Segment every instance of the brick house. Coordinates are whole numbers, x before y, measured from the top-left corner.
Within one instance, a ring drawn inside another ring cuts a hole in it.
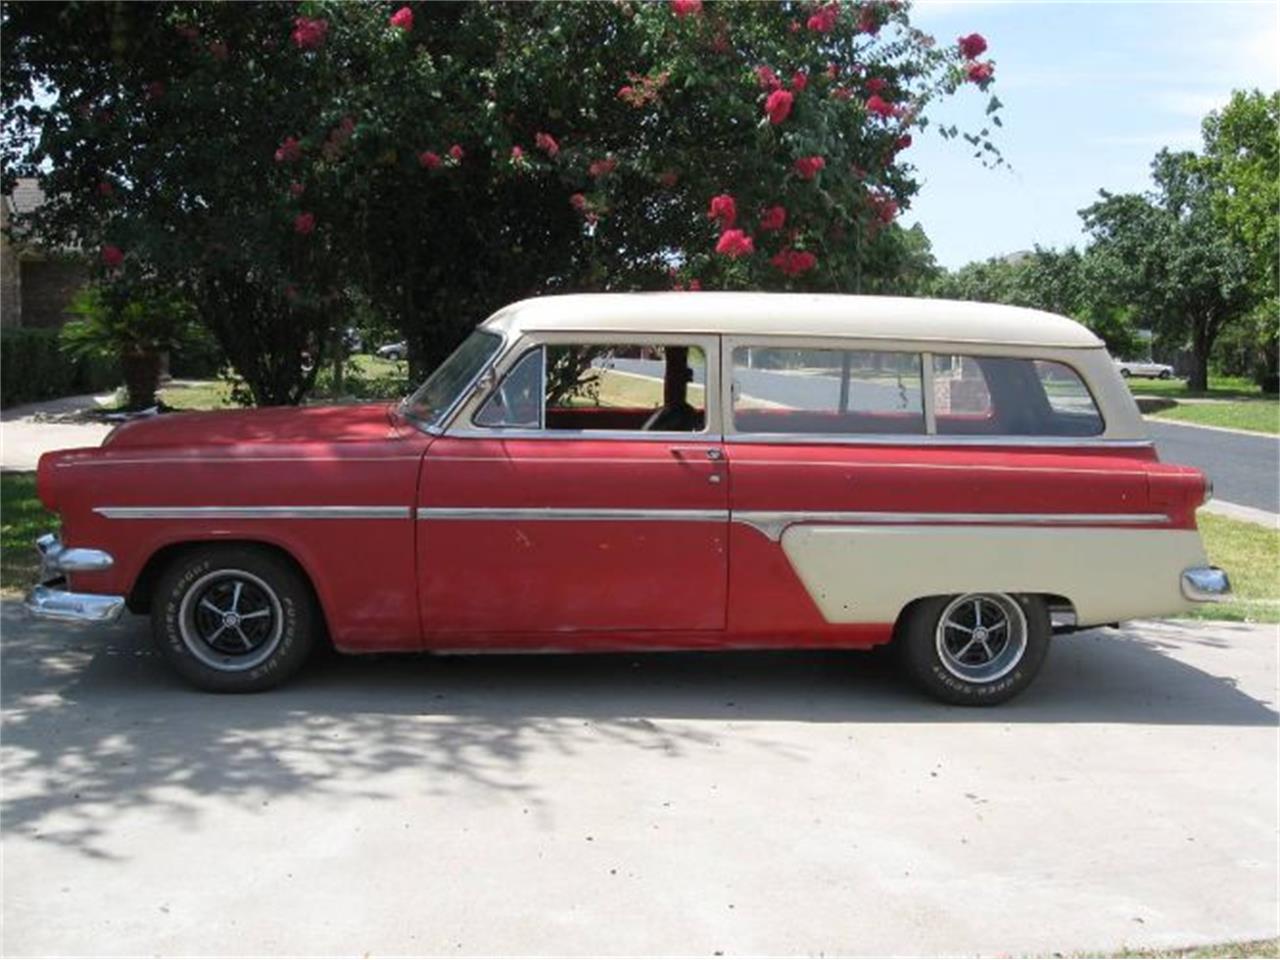
[[[19,179],[12,194],[0,197],[0,327],[60,327],[68,318],[67,310],[74,296],[87,281],[89,274],[84,265],[72,256],[41,249],[38,245],[12,241],[8,234],[11,218],[29,213],[43,203],[44,195],[35,179]]]

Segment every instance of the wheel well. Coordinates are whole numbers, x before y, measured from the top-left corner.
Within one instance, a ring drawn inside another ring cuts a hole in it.
[[[276,545],[260,541],[215,539],[217,540],[186,541],[168,545],[158,550],[149,558],[136,579],[126,601],[127,607],[131,612],[141,614],[149,613],[155,588],[164,571],[178,558],[185,554],[210,545],[247,548],[271,555],[292,567],[304,581],[309,589],[319,617],[319,621],[327,635],[327,623],[324,610],[313,582],[308,572],[289,551]]]
[[[1076,629],[1077,617],[1076,609],[1070,599],[1058,594],[1013,592],[1020,595],[1037,597],[1044,601],[1048,608],[1054,633],[1070,632]],[[904,622],[913,608],[920,603],[934,598],[933,596],[917,597],[901,609],[894,625],[893,636],[896,641]]]

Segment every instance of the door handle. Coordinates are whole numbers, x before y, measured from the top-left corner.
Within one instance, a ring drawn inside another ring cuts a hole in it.
[[[724,459],[723,451],[717,447],[691,446],[673,446],[669,448],[673,455],[679,459],[704,459],[712,461],[720,461]]]

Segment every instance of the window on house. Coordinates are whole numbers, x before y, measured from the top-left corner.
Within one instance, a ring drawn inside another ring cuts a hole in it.
[[[1075,369],[1058,362],[1025,358],[935,355],[933,359],[934,409],[938,435],[1070,436],[1095,436],[1102,433],[1105,425],[1090,393]]]
[[[924,434],[921,355],[907,352],[767,347],[742,347],[734,349],[732,390],[734,428],[745,433],[836,434]]]

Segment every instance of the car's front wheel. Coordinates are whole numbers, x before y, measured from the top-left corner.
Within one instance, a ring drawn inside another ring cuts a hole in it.
[[[1131,371],[1127,368],[1122,368],[1118,371],[1123,378],[1127,379],[1131,377]]]
[[[1171,370],[1165,369],[1159,373],[1159,379],[1164,380],[1171,379],[1173,375]]]
[[[1023,691],[1034,679],[1046,657],[1052,632],[1048,608],[1041,598],[993,592],[928,598],[917,602],[903,616],[897,641],[903,664],[915,683],[940,700],[957,705],[991,705],[1003,702]]]
[[[265,550],[239,546],[208,545],[182,553],[160,578],[152,604],[153,638],[162,655],[189,683],[213,692],[255,692],[275,686],[298,672],[314,646],[316,611],[309,586],[291,564]]]

